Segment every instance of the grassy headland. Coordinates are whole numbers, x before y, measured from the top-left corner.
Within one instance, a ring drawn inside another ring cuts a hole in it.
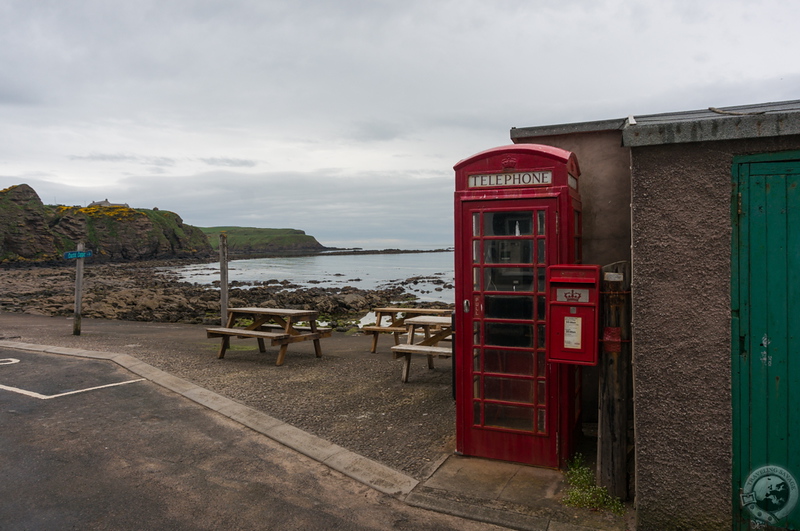
[[[317,251],[322,251],[327,249],[312,236],[308,235],[303,231],[296,229],[283,229],[225,226],[216,227],[199,227],[201,231],[206,234],[213,249],[218,252],[219,246],[219,233],[226,232],[229,254],[236,255],[255,255],[277,253],[287,253]]]

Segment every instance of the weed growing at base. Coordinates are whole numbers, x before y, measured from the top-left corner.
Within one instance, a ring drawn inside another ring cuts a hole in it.
[[[579,453],[569,462],[565,476],[569,486],[565,493],[562,503],[567,506],[608,511],[618,515],[624,514],[625,510],[623,503],[617,498],[610,495],[605,487],[596,486],[594,472],[585,464],[583,455]]]

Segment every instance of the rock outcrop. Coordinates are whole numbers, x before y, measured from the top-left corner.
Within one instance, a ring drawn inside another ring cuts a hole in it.
[[[56,257],[61,243],[56,234],[50,229],[49,222],[50,217],[48,211],[36,193],[30,186],[23,184],[0,191],[0,260],[14,259],[31,260],[48,260]]]
[[[213,255],[207,236],[199,229],[184,223],[178,214],[161,210],[134,209],[123,205],[94,205],[89,207],[45,206],[31,186],[23,184],[0,190],[0,262],[7,263],[43,262],[59,260],[63,252],[75,250],[78,242],[84,242],[85,248],[93,253],[93,262],[188,258],[203,258]]]

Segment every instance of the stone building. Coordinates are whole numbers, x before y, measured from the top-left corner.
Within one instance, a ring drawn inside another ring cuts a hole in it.
[[[107,199],[99,201],[95,201],[89,204],[88,207],[98,206],[111,207],[124,207],[129,208],[129,205],[126,203],[112,203]]]
[[[635,500],[639,530],[699,529],[706,530],[739,529],[769,525],[779,529],[800,529],[797,482],[800,478],[800,345],[794,323],[800,316],[800,218],[800,100],[570,124],[510,129],[512,142],[551,145],[576,153],[582,172],[584,263],[606,264],[628,259],[632,266],[632,348]]]

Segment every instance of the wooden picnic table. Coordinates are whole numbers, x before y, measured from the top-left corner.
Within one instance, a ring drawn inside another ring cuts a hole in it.
[[[316,357],[322,356],[319,339],[331,336],[331,328],[321,328],[317,326],[318,311],[309,310],[248,307],[250,308],[227,308],[228,315],[226,327],[207,328],[207,338],[222,338],[222,343],[219,351],[218,358],[222,359],[230,345],[230,337],[251,338],[257,339],[260,352],[266,352],[265,340],[269,340],[272,346],[280,345],[278,356],[276,363],[279,366],[283,364],[289,344],[302,341],[310,340],[314,342]],[[240,319],[251,321],[245,326],[235,326]],[[308,322],[306,326],[297,326],[301,322]]]
[[[437,343],[450,339],[452,334],[452,318],[440,316],[419,316],[405,319],[408,336],[407,343],[403,345],[396,345],[392,347],[394,359],[403,358],[401,380],[407,384],[410,368],[411,355],[427,355],[429,370],[434,368],[433,360],[434,356],[441,358],[450,358],[452,354],[452,347],[439,347]],[[424,339],[415,343],[417,328],[424,330]]]
[[[376,320],[375,325],[369,325],[361,327],[361,330],[373,334],[373,338],[371,352],[375,353],[377,348],[378,338],[381,333],[393,333],[395,345],[401,344],[399,338],[401,334],[406,332],[407,328],[405,322],[408,318],[416,316],[450,316],[454,310],[448,309],[414,308],[388,307],[372,309],[376,316]]]

